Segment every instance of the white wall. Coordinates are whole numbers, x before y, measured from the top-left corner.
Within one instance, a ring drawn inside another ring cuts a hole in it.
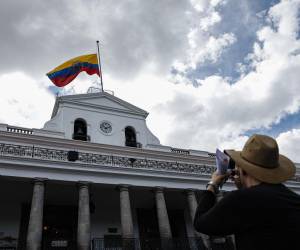
[[[147,144],[147,129],[145,121],[140,118],[132,116],[125,116],[110,114],[102,112],[85,111],[68,107],[65,107],[63,111],[63,118],[64,130],[66,138],[71,139],[74,129],[74,121],[78,118],[84,119],[87,123],[87,133],[91,138],[91,142],[107,144],[114,145],[125,146],[125,126],[132,126],[136,131],[137,141],[143,144],[143,145]],[[100,123],[103,121],[109,121],[112,125],[112,134],[105,134],[100,131]]]
[[[125,146],[125,127],[132,126],[136,132],[137,142],[141,143],[144,147],[148,144],[159,144],[159,140],[153,135],[147,127],[145,117],[146,113],[144,114],[137,112],[126,106],[131,104],[124,104],[122,105],[104,97],[97,99],[92,95],[90,99],[86,96],[81,99],[74,102],[60,102],[58,110],[55,117],[54,117],[49,121],[45,123],[44,129],[62,132],[65,134],[65,138],[72,139],[72,136],[74,128],[74,121],[78,118],[84,119],[87,123],[87,133],[91,138],[91,142],[107,144],[112,145]],[[107,120],[112,126],[112,133],[108,134],[103,133],[100,129],[100,123]],[[68,95],[64,98],[68,99]]]

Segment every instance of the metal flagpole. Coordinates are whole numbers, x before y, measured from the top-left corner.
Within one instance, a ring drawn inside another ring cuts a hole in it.
[[[101,85],[101,91],[104,92],[103,87],[102,73],[101,66],[100,56],[99,47],[99,42],[98,40],[96,41],[97,45],[97,52],[98,64],[100,77]]]

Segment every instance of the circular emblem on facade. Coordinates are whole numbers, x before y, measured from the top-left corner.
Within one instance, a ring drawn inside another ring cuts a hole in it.
[[[111,123],[107,121],[104,121],[100,123],[100,129],[102,132],[106,134],[110,134],[112,131],[112,127]]]

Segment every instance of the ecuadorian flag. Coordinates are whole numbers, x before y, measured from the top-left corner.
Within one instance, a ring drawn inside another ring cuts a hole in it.
[[[77,77],[78,74],[83,71],[90,75],[96,74],[100,75],[98,64],[97,55],[95,54],[88,54],[90,55],[85,55],[74,58],[62,64],[46,74],[53,83],[58,87],[64,87]]]

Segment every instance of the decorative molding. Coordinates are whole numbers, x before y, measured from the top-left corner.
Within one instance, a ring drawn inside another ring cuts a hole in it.
[[[57,114],[58,108],[59,106],[67,103],[72,105],[76,105],[76,106],[93,108],[105,110],[118,112],[131,114],[141,116],[145,118],[147,117],[149,113],[148,112],[121,99],[115,96],[105,92],[100,92],[102,93],[94,93],[71,95],[61,96],[56,98],[55,104],[52,112],[51,119]],[[114,108],[106,106],[92,104],[92,103],[83,102],[80,100],[84,100],[95,99],[95,98],[99,99],[100,98],[105,98],[110,100],[126,108],[128,110],[122,109]]]
[[[192,163],[196,162],[200,162],[207,165],[215,165],[215,161],[214,157],[205,156],[199,155],[184,155],[173,153],[169,151],[164,151],[156,149],[152,149],[144,148],[142,149],[138,148],[104,144],[61,138],[57,138],[41,136],[33,134],[29,136],[23,134],[11,133],[0,131],[0,142],[8,142],[12,144],[33,145],[38,145],[43,147],[52,148],[73,149],[98,153],[99,152],[106,154],[121,155],[129,155],[134,157],[143,158],[151,158],[169,161],[188,162]],[[125,139],[124,144],[125,146]]]
[[[79,152],[78,160],[75,162],[93,165],[111,166],[116,167],[123,168],[142,169],[157,170],[161,170],[169,172],[185,173],[206,174],[211,174],[215,169],[215,167],[203,164],[192,164],[190,163],[166,161],[142,158],[137,158],[120,156],[101,154],[83,152]],[[55,161],[68,162],[68,150],[61,150],[57,149],[40,147],[36,146],[29,146],[14,144],[0,143],[0,156],[7,156],[21,158],[30,158],[48,161]]]
[[[113,167],[138,169],[149,170],[157,170],[176,173],[189,173],[203,175],[210,175],[215,169],[215,165],[198,164],[175,161],[155,160],[156,159],[138,158],[120,156],[98,153],[99,154],[78,151],[79,154],[76,162],[91,165],[97,165]],[[29,158],[48,161],[53,161],[68,162],[68,154],[69,150],[49,148],[42,147],[16,144],[0,143],[0,156],[7,156],[19,158]],[[289,181],[300,182],[300,176],[296,175]]]

